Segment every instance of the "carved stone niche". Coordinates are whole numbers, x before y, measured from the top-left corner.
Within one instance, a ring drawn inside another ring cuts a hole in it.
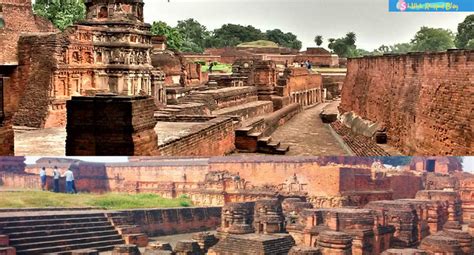
[[[256,230],[256,233],[262,233],[267,234],[276,233],[280,233],[283,231],[285,218],[284,218],[281,203],[276,199],[270,199],[268,200],[262,200],[256,201],[255,205],[254,222],[254,226]]]
[[[253,216],[255,204],[254,202],[247,202],[245,203],[229,203],[224,206],[222,210],[221,225],[218,231],[221,234],[245,234],[254,232],[253,224]]]

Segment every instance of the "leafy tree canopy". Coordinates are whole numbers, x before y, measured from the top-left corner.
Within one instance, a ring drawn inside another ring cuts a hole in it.
[[[412,157],[408,156],[396,156],[386,157],[380,156],[382,157],[372,157],[376,160],[379,160],[384,164],[395,166],[404,166],[410,164]]]
[[[418,51],[444,51],[451,48],[454,48],[454,37],[453,33],[449,30],[440,28],[436,28],[422,27],[415,35],[411,42],[413,45],[413,50]]]
[[[323,42],[323,37],[320,35],[316,35],[318,36],[315,36],[314,42],[315,42],[317,46],[321,46]]]
[[[267,41],[268,40],[276,43],[280,46],[295,49],[300,50],[302,46],[302,42],[297,39],[297,36],[290,32],[286,33],[283,32],[279,29],[274,29],[272,30],[267,30],[264,35]]]
[[[178,21],[178,25],[176,27],[177,31],[181,34],[184,40],[183,45],[182,51],[188,52],[193,52],[202,53],[204,50],[206,42],[210,36],[210,33],[205,26],[201,25],[200,23],[195,20],[191,18],[183,21]]]
[[[185,42],[181,33],[177,29],[170,26],[164,22],[160,21],[156,22],[153,22],[151,29],[151,33],[154,35],[162,35],[167,37],[167,47],[172,50],[178,51],[182,51],[182,47]],[[187,45],[187,47],[192,47],[189,45]]]
[[[85,6],[82,0],[37,0],[33,6],[33,8],[35,13],[48,19],[57,27],[62,31],[76,22],[85,18]]]
[[[463,22],[459,23],[455,40],[455,44],[457,48],[461,48],[474,49],[474,14],[470,14],[472,15],[467,16]]]
[[[355,44],[356,42],[356,34],[352,32],[348,32],[345,37],[342,37],[337,39],[331,38],[328,40],[329,44],[328,45],[329,49],[330,49],[339,56],[342,57],[355,57],[360,56],[359,50],[357,48]]]

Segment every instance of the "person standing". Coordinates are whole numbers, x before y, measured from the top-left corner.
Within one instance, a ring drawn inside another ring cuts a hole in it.
[[[53,182],[54,186],[53,192],[58,193],[59,191],[59,185],[60,173],[57,167],[58,166],[54,166],[53,174],[54,184]]]
[[[41,188],[44,192],[46,189],[46,181],[47,179],[45,167],[42,167],[39,173],[41,182]]]
[[[72,168],[68,168],[68,169],[65,173],[63,177],[67,178],[66,179],[66,193],[71,194],[73,193],[73,189],[74,183],[73,185],[74,179],[74,175],[71,169]]]

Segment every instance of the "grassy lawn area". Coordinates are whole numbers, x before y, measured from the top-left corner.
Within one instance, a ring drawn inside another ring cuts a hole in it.
[[[213,72],[221,72],[230,73],[232,70],[232,65],[230,64],[224,64],[220,63],[218,64],[213,66]],[[208,72],[209,66],[207,65],[202,65],[201,68],[202,72]]]
[[[312,70],[323,73],[336,73],[347,72],[347,69],[345,68],[312,68]]]
[[[126,194],[118,193],[96,194],[81,193],[79,194],[68,194],[47,192],[35,191],[22,191],[18,192],[0,192],[0,208],[36,208],[59,207],[98,207],[108,209],[125,209],[148,208],[184,207],[192,206],[192,202],[189,198],[184,196],[176,199],[169,199],[153,194]]]

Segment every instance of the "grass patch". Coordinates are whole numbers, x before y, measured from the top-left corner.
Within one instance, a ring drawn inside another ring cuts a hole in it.
[[[347,72],[347,69],[345,68],[312,68],[312,70],[322,73],[343,73]]]
[[[265,40],[256,40],[258,41],[247,42],[237,45],[237,47],[246,47],[263,48],[279,48],[279,45],[276,43],[271,41]]]
[[[230,64],[224,64],[220,63],[218,64],[213,66],[213,72],[221,72],[228,73],[232,72],[232,65]],[[202,65],[201,68],[202,72],[208,72],[209,66],[210,65]]]
[[[23,192],[2,192],[0,200],[0,208],[36,208],[59,207],[99,207],[109,209],[125,209],[148,208],[184,207],[192,206],[192,202],[186,195],[176,199],[167,199],[155,194],[126,194],[118,193],[96,194],[70,194],[34,191],[25,191]]]

